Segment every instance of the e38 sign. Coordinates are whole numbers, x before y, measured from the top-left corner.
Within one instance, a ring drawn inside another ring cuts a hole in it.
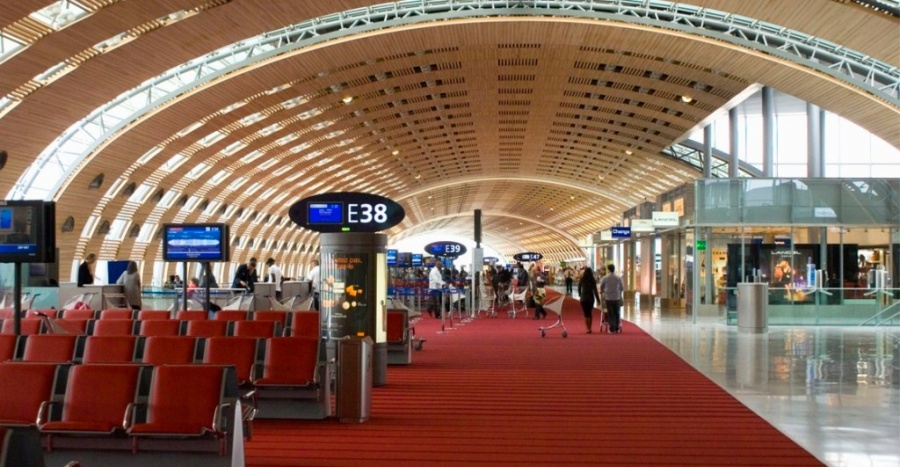
[[[402,206],[392,200],[378,195],[356,192],[336,192],[316,195],[311,197],[305,198],[293,204],[289,210],[289,216],[297,225],[315,231],[328,233],[333,232],[376,232],[388,229],[400,223],[405,218],[405,212]]]

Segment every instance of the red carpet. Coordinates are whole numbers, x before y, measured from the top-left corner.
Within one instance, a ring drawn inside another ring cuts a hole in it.
[[[246,445],[247,466],[292,465],[678,465],[822,465],[816,459],[637,327],[624,322],[624,332],[616,335],[595,333],[586,335],[578,303],[569,299],[563,309],[569,336],[564,340],[556,328],[541,339],[538,327],[553,324],[556,315],[542,321],[519,318],[479,319],[441,335],[438,321],[426,317],[416,325],[417,335],[428,340],[423,350],[414,354],[413,365],[388,367],[388,385],[374,389],[371,420],[362,424],[342,424],[336,421],[255,421],[254,439]]]

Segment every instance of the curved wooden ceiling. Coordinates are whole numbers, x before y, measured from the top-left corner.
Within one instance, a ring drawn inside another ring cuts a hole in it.
[[[286,208],[297,199],[325,191],[372,191],[402,202],[408,218],[388,233],[396,240],[435,230],[471,237],[473,209],[484,210],[486,238],[503,254],[537,250],[553,261],[582,255],[578,245],[590,234],[616,223],[623,211],[700,175],[690,166],[659,153],[755,82],[772,86],[856,121],[899,147],[898,109],[838,81],[773,56],[681,32],[580,18],[502,17],[452,20],[384,29],[331,41],[255,65],[184,93],[180,98],[132,122],[99,147],[71,174],[57,196],[59,220],[72,216],[75,229],[58,233],[63,273],[87,251],[98,251],[102,258],[144,259],[146,274],[161,252],[153,234],[143,241],[128,235],[165,222],[225,220],[243,241],[232,260],[271,255],[286,263],[306,262],[315,253],[316,235],[290,225]],[[70,126],[120,94],[169,69],[240,40],[315,17],[369,4],[362,0],[325,2],[217,0],[78,0],[96,13],[56,33],[20,21],[48,1],[0,1],[0,25],[41,37],[22,52],[0,63],[0,95],[17,94],[22,102],[0,118],[0,140],[10,156],[0,178],[0,190],[7,192],[42,151]],[[736,12],[846,42],[891,64],[897,64],[896,20],[828,0],[772,2],[697,0],[698,5]],[[83,54],[96,43],[135,27],[147,28],[129,42],[105,54]],[[47,85],[33,84],[32,77],[73,56],[81,65]],[[101,224],[124,220],[123,239],[94,234]],[[171,12],[195,9],[190,17],[169,25],[153,23]],[[837,16],[863,26],[850,35],[828,19]],[[145,199],[129,197],[132,186],[147,185]],[[223,136],[210,145],[199,141],[214,131]],[[138,160],[157,145],[163,148],[146,162]],[[97,175],[105,175],[101,188],[90,188]],[[174,171],[169,165],[179,153],[184,159]],[[824,15],[807,15],[813,6]]]

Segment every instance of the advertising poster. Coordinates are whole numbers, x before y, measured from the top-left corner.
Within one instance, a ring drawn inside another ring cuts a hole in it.
[[[347,336],[367,336],[371,312],[369,302],[371,295],[367,289],[368,253],[344,253],[322,253],[322,264],[320,304],[326,323],[327,338],[341,338]]]

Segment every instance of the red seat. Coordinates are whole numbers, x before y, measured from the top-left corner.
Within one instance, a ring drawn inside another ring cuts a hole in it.
[[[188,336],[202,337],[227,336],[228,321],[223,321],[209,320],[207,321],[187,321],[187,329],[185,334]]]
[[[48,435],[48,449],[52,449],[53,434],[111,434],[118,430],[124,431],[123,421],[127,419],[126,415],[129,404],[136,403],[139,374],[142,369],[139,365],[88,365],[74,365],[69,372],[66,392],[62,404],[62,415],[60,420],[39,423],[39,430]]]
[[[317,383],[316,373],[319,357],[319,339],[295,337],[283,337],[279,338],[267,338],[262,378],[255,379],[254,383],[257,387],[264,386],[311,386]]]
[[[145,339],[142,360],[143,363],[155,365],[174,364],[189,364],[194,362],[196,351],[196,345],[197,339],[192,337],[178,336],[152,336]]]
[[[95,319],[97,316],[97,312],[93,310],[87,309],[68,309],[66,310],[62,310],[60,315],[62,319],[80,320],[84,320]]]
[[[50,334],[48,335],[31,335],[26,339],[22,360],[29,362],[70,362],[74,360],[77,340],[78,336],[74,335],[60,334]]]
[[[94,321],[93,325],[93,331],[92,335],[99,336],[128,335],[134,335],[134,330],[136,321],[129,319],[102,319]]]
[[[126,319],[131,320],[135,319],[135,312],[130,309],[107,309],[100,312],[100,319],[104,320],[109,319]]]
[[[161,310],[142,310],[138,312],[137,320],[169,320],[173,317],[169,311]]]
[[[221,310],[214,313],[214,320],[234,321],[243,320],[247,320],[248,311],[239,310]]]
[[[406,313],[402,311],[387,310],[387,322],[386,339],[388,344],[395,343],[404,343],[407,339],[407,326],[408,328]]]
[[[253,313],[252,319],[256,321],[276,321],[281,323],[282,329],[287,328],[288,322],[289,312],[285,311],[269,310],[265,311],[257,311]]]
[[[276,321],[234,321],[233,335],[240,337],[255,337],[260,338],[277,337],[282,334],[281,324]]]
[[[164,320],[150,319],[152,320],[141,321],[139,335],[144,336],[179,336],[181,328],[182,322],[177,320]]]
[[[207,364],[234,365],[238,384],[245,384],[252,381],[252,369],[257,360],[258,339],[249,337],[212,337],[207,339],[204,351],[203,362]]]
[[[0,362],[2,362],[15,359],[18,339],[18,336],[8,334],[0,335]]]
[[[182,310],[177,312],[176,319],[186,321],[204,320],[208,320],[209,315],[206,311],[192,310]]]
[[[135,423],[128,431],[132,438],[132,446],[134,453],[139,450],[139,437],[199,437],[210,436],[219,440],[220,456],[225,454],[225,434],[220,428],[222,421],[218,419],[223,413],[225,367],[208,365],[165,365],[154,367],[147,409],[147,423]]]
[[[2,308],[4,309],[0,309],[0,319],[6,320],[7,319],[13,319],[14,317],[14,309],[12,308]]]
[[[26,319],[20,319],[20,335],[29,335],[40,334],[42,327],[42,320],[38,317],[29,317]],[[2,328],[0,328],[0,334],[6,334],[10,335],[14,334],[14,319],[5,319],[2,324]]]
[[[58,319],[54,320],[50,320],[50,329],[45,329],[45,333],[50,334],[67,334],[84,335],[88,334],[89,325],[92,320],[86,319]]]
[[[291,327],[291,336],[296,337],[300,337],[319,338],[321,326],[320,321],[320,317],[318,312],[295,312],[293,315]]]
[[[82,363],[86,364],[99,363],[130,363],[135,361],[137,337],[133,336],[126,336],[90,336],[86,338],[84,353],[82,357]]]
[[[7,425],[32,425],[36,424],[41,405],[45,401],[52,400],[58,373],[58,365],[47,363],[13,362],[0,363],[0,398],[0,424]]]

